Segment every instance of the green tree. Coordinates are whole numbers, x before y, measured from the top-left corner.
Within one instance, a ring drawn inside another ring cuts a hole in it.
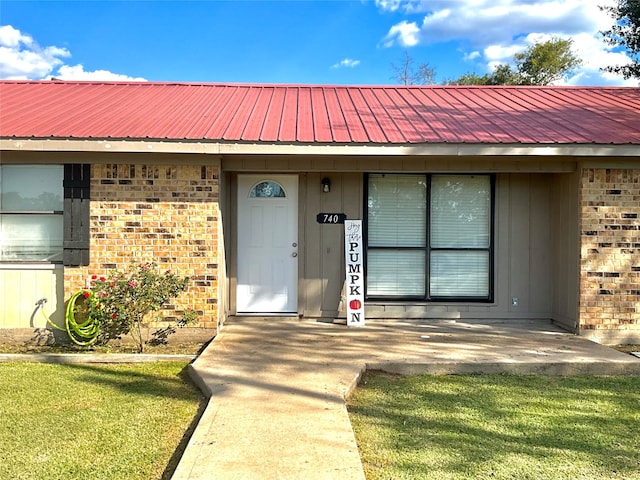
[[[513,70],[509,65],[505,64],[501,64],[496,67],[492,73],[491,78],[491,85],[505,85],[520,84],[520,78],[519,73]]]
[[[627,52],[631,58],[631,63],[624,65],[607,66],[602,70],[623,75],[624,79],[635,78],[640,79],[640,0],[618,0],[617,6],[599,7],[603,10],[607,12],[615,19],[616,23],[611,29],[600,32],[608,44],[617,47],[623,47]]]
[[[515,70],[507,64],[498,65],[491,74],[478,75],[474,73],[466,73],[457,79],[446,83],[457,85],[547,85],[566,77],[580,65],[581,61],[572,50],[572,40],[553,37],[552,39],[529,46],[524,52],[515,54],[513,59],[516,66]]]
[[[392,79],[396,80],[399,84],[406,85],[429,85],[435,83],[436,71],[426,63],[420,64],[416,66],[412,57],[405,51],[403,61],[399,64],[392,63],[391,66],[393,73]]]
[[[443,83],[450,85],[492,85],[491,79],[491,75],[488,74],[480,75],[474,72],[468,72],[455,79],[447,80]]]
[[[473,72],[469,72],[454,80],[450,80],[444,83],[452,85],[508,85],[519,84],[519,78],[517,72],[514,72],[510,66],[505,64],[502,64],[497,66],[491,74],[479,75]]]
[[[516,65],[520,85],[547,85],[564,78],[574,71],[582,62],[572,50],[573,39],[562,39],[555,37],[547,41],[535,44],[527,48],[524,52],[515,54],[514,58]]]

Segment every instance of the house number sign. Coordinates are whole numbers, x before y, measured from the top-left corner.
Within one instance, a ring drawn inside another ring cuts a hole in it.
[[[364,307],[364,289],[362,233],[362,220],[345,220],[345,252],[346,286],[347,326],[364,326],[365,322]]]
[[[318,213],[316,219],[317,219],[317,223],[322,224],[344,224],[346,219],[346,214],[342,213]]]

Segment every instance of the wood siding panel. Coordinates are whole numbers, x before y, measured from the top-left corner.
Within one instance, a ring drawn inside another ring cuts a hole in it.
[[[530,303],[528,311],[547,317],[552,312],[553,291],[552,272],[552,256],[553,247],[551,215],[551,192],[553,177],[549,174],[542,175],[531,175],[530,190],[530,230],[529,299]]]
[[[262,156],[240,156],[234,157],[226,156],[222,159],[224,171],[243,172],[286,170],[297,173],[302,172],[379,172],[383,173],[396,172],[409,172],[422,173],[426,172],[475,173],[568,173],[576,171],[576,161],[554,157],[533,160],[526,158],[482,157],[484,158],[462,157],[424,156],[416,155],[375,157],[349,156],[316,156],[296,157],[276,155],[270,157]]]
[[[321,253],[322,246],[321,237],[321,226],[315,220],[315,212],[319,212],[320,204],[320,181],[322,177],[317,173],[310,173],[305,176],[305,184],[301,191],[301,202],[305,202],[305,218],[302,224],[301,248],[304,245],[304,267],[302,285],[302,297],[303,303],[302,308],[304,315],[310,315],[314,311],[316,316],[321,312],[323,285],[323,280],[321,275],[323,259]]]
[[[578,175],[574,173],[570,175],[554,175],[552,190],[552,232],[553,240],[552,259],[552,270],[554,290],[553,295],[553,319],[559,323],[572,330],[577,327],[578,315],[578,279],[579,245],[578,206]]]
[[[344,225],[321,225],[316,222],[317,213],[345,213],[349,219],[361,219],[362,191],[362,174],[335,174],[309,173],[306,177],[306,207],[304,232],[305,248],[305,267],[303,284],[304,294],[304,314],[308,316],[332,317],[338,314],[344,279]],[[327,175],[331,181],[331,193],[321,193],[321,179]]]
[[[510,175],[509,232],[508,244],[509,248],[509,282],[510,288],[508,299],[510,312],[527,311],[530,302],[529,294],[530,238],[530,222],[529,218],[530,208],[530,179],[528,175]],[[511,305],[513,297],[518,297],[518,306]],[[496,253],[500,256],[505,255],[504,251]]]
[[[19,268],[21,269],[0,269],[0,316],[0,328],[41,328],[46,326],[46,319],[36,307],[36,302],[43,297],[48,300],[43,306],[46,317],[58,325],[63,325],[64,296],[63,289],[63,268],[31,269]]]
[[[323,285],[321,309],[324,312],[337,312],[339,303],[335,301],[340,297],[343,282],[344,258],[344,225],[320,225],[321,243],[320,253],[321,259],[321,276]],[[345,207],[344,198],[345,193],[348,195],[344,188],[344,175],[331,177],[331,192],[320,194],[320,209],[310,212],[312,216],[320,212],[335,213],[342,213]],[[319,180],[315,185],[316,189],[321,189]]]

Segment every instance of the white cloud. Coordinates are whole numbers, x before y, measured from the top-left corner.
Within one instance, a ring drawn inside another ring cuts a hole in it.
[[[359,60],[355,60],[348,58],[346,58],[331,66],[332,70],[333,69],[345,67],[348,68],[352,68],[357,66],[361,63],[360,62]]]
[[[574,85],[579,85],[583,84],[594,85],[609,85],[632,86],[639,86],[639,79],[632,79],[624,80],[621,76],[606,72],[602,72],[602,68],[612,65],[623,65],[631,62],[631,58],[626,53],[613,51],[609,46],[603,44],[601,40],[589,34],[580,34],[573,37],[573,47],[579,57],[582,59],[583,63],[575,75],[566,80],[565,84]]]
[[[56,66],[64,64],[62,58],[70,57],[70,53],[66,49],[51,46],[42,48],[28,35],[23,34],[11,25],[0,26],[0,79],[34,79],[45,78]]]
[[[24,43],[28,45],[32,45],[33,41],[30,36],[23,35],[16,29],[9,25],[4,26],[0,26],[0,45],[7,47],[14,48],[19,47],[20,43]]]
[[[567,82],[596,82],[600,84],[630,84],[618,76],[606,75],[599,69],[609,65],[629,63],[629,59],[624,53],[614,52],[603,42],[599,31],[609,28],[614,21],[598,6],[615,4],[616,0],[406,0],[389,1],[376,2],[380,8],[403,12],[407,15],[421,15],[421,20],[404,20],[392,26],[383,40],[384,46],[388,47],[398,44],[405,47],[454,41],[459,41],[462,60],[483,60],[489,72],[497,64],[510,62],[514,54],[537,41],[543,41],[553,37],[574,39],[573,48],[583,60],[583,67]]]
[[[472,61],[478,58],[481,58],[482,54],[478,51],[473,51],[469,52],[465,52],[463,56],[463,58],[465,62]]]
[[[378,8],[385,11],[389,11],[393,12],[398,10],[402,5],[404,3],[403,0],[375,0],[375,3]]]
[[[96,81],[145,81],[145,78],[135,78],[125,75],[113,73],[105,70],[85,71],[83,65],[79,64],[74,66],[63,65],[58,69],[58,73],[54,77],[61,80],[77,80],[81,81],[85,80]]]
[[[463,39],[476,46],[483,46],[489,43],[505,43],[531,32],[540,32],[570,35],[587,31],[597,32],[599,25],[598,18],[603,16],[596,3],[585,2],[584,0],[540,0],[534,3],[520,0],[470,0],[468,1],[448,2],[450,7],[428,13],[423,19],[420,30],[421,38],[426,43]]]
[[[67,49],[54,46],[40,47],[36,41],[29,35],[24,33],[10,25],[0,26],[0,79],[17,80],[39,80],[53,77],[66,80],[83,80],[106,81],[110,80],[129,81],[144,81],[144,78],[134,78],[124,75],[113,73],[106,70],[84,71],[83,65],[67,66],[64,60],[72,55]]]
[[[524,44],[520,42],[505,46],[501,45],[490,45],[483,50],[484,58],[490,63],[506,63],[512,58],[514,54],[524,49]]]
[[[391,27],[389,31],[383,40],[384,46],[389,47],[398,42],[400,45],[409,47],[417,45],[419,42],[420,29],[415,22],[403,21]]]

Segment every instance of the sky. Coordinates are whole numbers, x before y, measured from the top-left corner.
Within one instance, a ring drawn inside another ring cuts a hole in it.
[[[610,5],[616,0],[427,0],[221,1],[30,1],[0,0],[0,79],[41,79],[126,81],[386,85],[399,83],[394,76],[394,66],[400,67],[408,54],[414,67],[425,64],[436,70],[436,83],[442,83],[470,72],[485,74],[499,63],[512,63],[513,55],[535,43],[555,37],[573,39],[573,49],[583,62],[580,68],[559,83],[571,85],[615,85],[638,86],[638,80],[628,80],[600,71],[601,67],[630,62],[625,53],[605,45],[599,32],[611,27],[613,20],[598,5]]]

